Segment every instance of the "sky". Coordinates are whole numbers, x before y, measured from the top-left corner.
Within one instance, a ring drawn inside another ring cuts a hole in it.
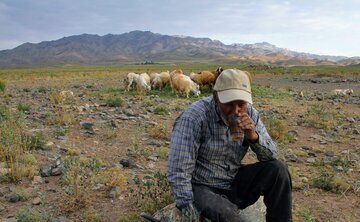
[[[247,44],[262,42],[267,42],[276,46],[299,52],[304,52],[322,55],[331,55],[352,57],[360,55],[360,0],[290,0],[286,1],[274,0],[0,0],[0,50],[11,49],[27,42],[34,43],[55,40],[68,36],[84,34],[97,34],[101,36],[108,34],[121,34],[135,30],[148,31],[165,35],[180,35],[196,37],[205,37],[228,44],[238,43]]]

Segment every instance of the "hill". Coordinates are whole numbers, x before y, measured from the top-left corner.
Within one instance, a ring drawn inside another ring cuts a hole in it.
[[[148,61],[164,62],[169,61],[190,61],[203,60],[216,62],[247,63],[261,63],[279,65],[351,65],[360,63],[360,57],[349,58],[341,56],[324,56],[306,53],[302,53],[280,48],[266,42],[251,44],[235,44],[227,45],[217,40],[212,40],[208,38],[197,38],[185,36],[174,36],[158,34],[147,31],[133,31],[117,35],[109,34],[104,36],[85,34],[66,37],[52,41],[44,41],[36,44],[32,43],[25,43],[13,49],[0,51],[0,67],[7,67],[29,66],[52,65],[77,64],[109,64],[134,63]]]

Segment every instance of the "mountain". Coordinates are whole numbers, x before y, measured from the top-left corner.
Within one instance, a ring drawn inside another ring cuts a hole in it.
[[[204,60],[217,62],[246,63],[260,63],[280,65],[336,65],[334,64],[347,65],[356,64],[360,63],[360,57],[355,57],[351,58],[340,56],[325,56],[306,53],[301,53],[277,47],[271,44],[265,42],[252,44],[235,44],[227,45],[217,40],[212,40],[208,38],[197,38],[186,36],[174,36],[158,34],[147,31],[133,31],[131,32],[118,35],[109,34],[104,36],[85,34],[65,37],[58,40],[41,42],[37,44],[27,43],[21,45],[13,49],[0,51],[0,66],[2,67],[77,64],[105,64],[134,63],[148,61],[162,62],[171,61],[189,61]]]

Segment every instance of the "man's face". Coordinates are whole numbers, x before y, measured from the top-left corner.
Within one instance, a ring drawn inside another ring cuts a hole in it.
[[[217,104],[217,105],[222,113],[226,118],[231,114],[233,113],[238,114],[247,112],[247,102],[240,100],[233,101],[228,103],[221,103],[218,98],[215,92],[215,100]]]

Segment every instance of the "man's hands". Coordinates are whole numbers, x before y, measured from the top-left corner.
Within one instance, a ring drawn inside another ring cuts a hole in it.
[[[195,222],[199,221],[200,216],[199,213],[195,207],[192,203],[188,203],[188,204],[181,208],[182,218],[181,217],[181,222]]]
[[[238,116],[240,117],[239,126],[244,132],[244,133],[249,141],[253,143],[257,141],[259,137],[255,129],[256,129],[255,125],[253,121],[250,117],[245,111],[244,113],[240,113]]]

